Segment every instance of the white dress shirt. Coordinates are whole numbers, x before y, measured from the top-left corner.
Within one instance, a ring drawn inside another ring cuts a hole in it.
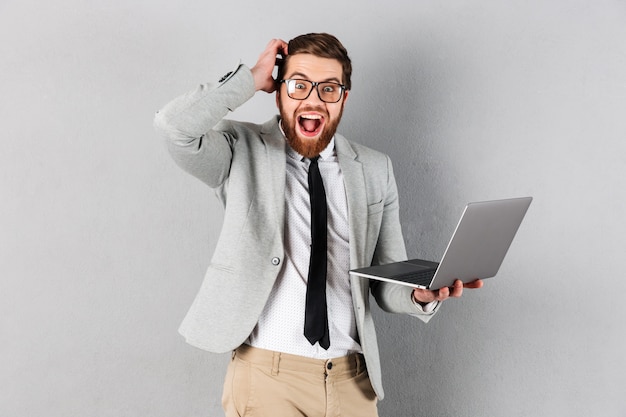
[[[308,188],[308,169],[310,162],[287,145],[285,201],[285,220],[284,239],[285,255],[282,269],[258,323],[247,343],[255,347],[314,358],[325,359],[343,356],[355,352],[360,352],[348,272],[350,267],[348,210],[343,178],[336,153],[333,138],[318,160],[318,164],[325,187],[328,211],[328,249],[327,294],[330,346],[328,350],[321,348],[318,343],[311,345],[304,335],[305,302],[311,243],[310,214],[310,204]]]

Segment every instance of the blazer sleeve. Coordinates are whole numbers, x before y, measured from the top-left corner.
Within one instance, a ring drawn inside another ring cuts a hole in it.
[[[391,160],[387,156],[387,190],[384,205],[382,222],[372,264],[383,264],[407,259],[406,251],[399,217],[399,197]],[[412,287],[374,280],[370,280],[370,289],[378,305],[386,312],[407,314],[417,317],[427,323],[438,310],[441,303],[437,303],[434,309],[427,313],[412,301]]]
[[[230,112],[249,100],[255,93],[254,83],[249,69],[242,64],[215,83],[207,83],[173,100],[156,113],[154,120],[155,129],[165,138],[168,150],[176,163],[183,169],[201,180],[213,188],[222,185],[228,177],[232,159],[232,152],[237,136],[231,124],[222,120]]]

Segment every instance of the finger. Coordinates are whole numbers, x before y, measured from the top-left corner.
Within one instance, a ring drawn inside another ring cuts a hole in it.
[[[466,288],[475,289],[482,288],[483,286],[483,281],[479,279],[477,279],[475,280],[464,284],[465,289]]]
[[[462,281],[458,280],[456,280],[453,285],[454,286],[451,288],[451,292],[449,296],[457,298],[462,296],[464,285]]]
[[[288,44],[280,39],[275,39],[268,45],[268,49],[274,58],[274,66],[281,67],[284,63],[287,53]]]
[[[437,295],[435,299],[438,301],[443,301],[447,299],[450,295],[450,289],[447,287],[443,287],[437,291]]]
[[[276,55],[278,56],[279,55],[283,57],[287,55],[288,45],[284,40],[280,39],[273,39],[267,46],[266,50],[271,51]]]
[[[278,48],[279,53],[282,57],[286,57],[288,54],[288,43],[285,42],[281,40],[281,43],[279,49]]]

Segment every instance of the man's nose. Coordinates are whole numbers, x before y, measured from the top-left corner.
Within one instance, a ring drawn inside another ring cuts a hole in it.
[[[319,89],[319,85],[318,85],[314,87],[313,88],[311,92],[305,101],[309,103],[316,104],[324,104],[324,100],[323,102],[320,97],[318,87]]]

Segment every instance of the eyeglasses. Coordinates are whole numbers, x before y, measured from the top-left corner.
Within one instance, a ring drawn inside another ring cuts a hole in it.
[[[318,96],[321,101],[328,103],[336,103],[341,99],[346,88],[345,85],[333,82],[316,82],[300,79],[285,79],[280,81],[281,83],[285,83],[287,87],[287,94],[291,99],[300,100],[304,100],[308,98],[313,90],[314,86],[317,90]]]

